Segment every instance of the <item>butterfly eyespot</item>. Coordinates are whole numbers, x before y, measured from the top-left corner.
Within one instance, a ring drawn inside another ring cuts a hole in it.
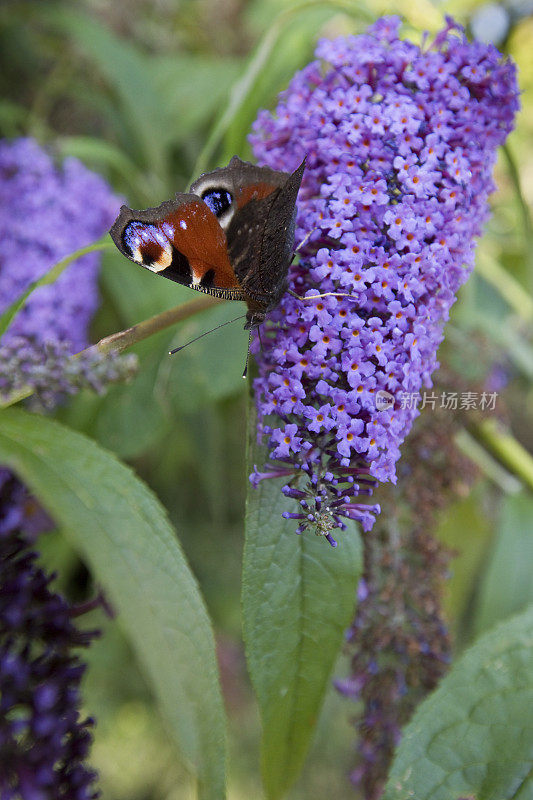
[[[231,207],[233,200],[232,195],[226,189],[220,188],[208,189],[202,195],[203,200],[215,215],[215,216],[220,217]]]

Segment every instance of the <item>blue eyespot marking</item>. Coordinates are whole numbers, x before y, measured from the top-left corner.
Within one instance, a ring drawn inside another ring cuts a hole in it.
[[[227,209],[232,205],[232,196],[228,191],[222,188],[217,189],[208,189],[202,196],[203,200],[215,215],[218,217],[222,216]]]
[[[163,250],[168,244],[168,239],[156,226],[138,221],[132,221],[126,227],[123,234],[123,241],[132,254],[137,250],[144,245],[152,243],[157,243]]]

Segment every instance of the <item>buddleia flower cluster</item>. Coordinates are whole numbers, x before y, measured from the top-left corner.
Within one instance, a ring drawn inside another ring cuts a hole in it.
[[[97,239],[106,231],[120,203],[103,179],[86,168],[76,159],[66,159],[60,167],[33,139],[0,140],[0,236],[2,240],[0,259],[0,314],[34,282],[65,256]],[[135,372],[136,360],[134,356],[105,355],[94,350],[73,359],[68,357],[87,346],[89,324],[98,303],[97,282],[101,254],[95,251],[78,259],[52,284],[35,290],[18,313],[0,341],[0,399],[7,400],[19,391],[31,390],[33,407],[50,408],[64,396],[88,387],[101,393],[109,383],[127,379]]]
[[[74,394],[83,389],[88,389],[99,394],[104,393],[111,383],[127,381],[137,373],[137,358],[134,354],[120,355],[114,351],[107,353],[100,352],[96,347],[87,349],[77,356],[72,358],[70,351],[71,347],[70,343],[51,340],[41,342],[35,336],[25,337],[11,336],[5,345],[0,340],[0,401],[8,401],[19,394],[31,391],[30,403],[33,410],[51,409],[65,397]]]
[[[345,518],[357,520],[369,531],[380,508],[365,501],[378,481],[395,481],[399,449],[418,412],[401,399],[431,385],[431,376],[437,365],[436,354],[456,293],[473,268],[475,241],[488,215],[488,198],[494,186],[491,175],[497,149],[510,133],[519,104],[515,67],[492,46],[469,41],[451,19],[435,39],[420,46],[399,38],[399,18],[382,18],[363,35],[319,41],[315,60],[295,76],[273,114],[260,111],[250,140],[259,163],[288,171],[306,157],[306,169],[298,203],[297,242],[310,235],[290,273],[290,288],[299,295],[337,294],[305,302],[287,294],[261,331],[262,346],[254,344],[259,373],[254,385],[260,437],[267,440],[271,464],[256,469],[250,480],[254,483],[273,475],[287,477],[283,492],[298,503],[298,509],[284,515],[298,520],[298,534],[310,528],[336,544],[331,531],[344,527]]]
[[[336,688],[355,704],[351,719],[357,731],[356,758],[350,778],[365,800],[377,800],[381,797],[395,749],[401,739],[401,731],[422,699],[435,688],[451,662],[451,643],[442,608],[443,589],[449,574],[450,552],[434,535],[442,511],[467,494],[478,475],[477,467],[456,445],[456,434],[468,422],[482,418],[486,412],[459,409],[455,411],[439,406],[422,412],[405,444],[399,466],[397,487],[382,487],[383,513],[370,536],[365,539],[363,578],[359,586],[355,619],[347,632],[346,649],[351,658],[348,677],[335,682]],[[444,377],[439,370],[440,386],[464,388],[464,378],[447,369]],[[470,385],[472,389],[479,390],[483,385]]]
[[[0,313],[59,260],[102,236],[113,219],[120,201],[101,177],[90,171],[78,159],[68,158],[59,166],[55,164],[51,155],[32,139],[0,140],[0,238],[2,245],[0,256]],[[81,257],[66,270],[53,285],[41,287],[33,293],[2,339],[3,344],[14,336],[34,336],[41,342],[53,340],[70,343],[71,352],[81,351],[86,345],[88,326],[98,304],[97,281],[101,254],[94,252]]]

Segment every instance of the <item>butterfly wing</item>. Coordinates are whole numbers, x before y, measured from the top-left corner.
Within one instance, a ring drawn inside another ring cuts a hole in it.
[[[209,207],[213,210],[223,229],[227,231],[236,213],[250,202],[266,198],[285,183],[290,174],[265,167],[260,167],[234,156],[226,167],[216,169],[200,176],[191,186],[190,191],[200,196]]]
[[[285,182],[272,195],[257,202],[264,205],[258,212],[263,218],[262,225],[257,237],[257,247],[254,266],[241,275],[240,279],[243,289],[268,309],[278,304],[287,287],[287,274],[294,255],[294,244],[296,213],[296,202],[305,167],[305,161],[291,174],[285,173]],[[246,229],[250,224],[247,218],[248,205],[234,219],[227,235],[230,254],[242,237],[242,228]]]
[[[204,201],[211,206],[227,236],[229,258],[238,279],[245,289],[260,295],[269,295],[270,278],[276,274],[274,266],[283,263],[280,271],[286,274],[291,259],[294,240],[293,220],[296,197],[302,175],[296,178],[289,173],[255,165],[234,156],[228,166],[203,175],[191,186],[191,190],[201,196]],[[296,191],[289,191],[297,184]]]
[[[151,271],[196,290],[232,299],[244,299],[244,293],[229,260],[226,235],[212,210],[195,194],[183,193],[157,207],[144,210],[133,210],[123,206],[110,232],[117,247],[126,257]]]

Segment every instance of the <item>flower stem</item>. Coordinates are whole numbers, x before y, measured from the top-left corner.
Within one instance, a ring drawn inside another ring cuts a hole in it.
[[[518,317],[529,323],[533,320],[533,299],[524,286],[506,269],[500,263],[489,251],[489,246],[481,244],[479,248],[480,256],[477,260],[477,272],[496,289]]]
[[[508,144],[504,144],[502,148],[504,156],[506,160],[510,177],[513,183],[522,218],[524,241],[524,256],[528,270],[528,275],[533,276],[533,223],[529,207],[523,193],[519,171],[514,157]],[[533,291],[533,285],[530,285],[530,290]]]
[[[454,439],[457,446],[472,462],[478,466],[485,476],[491,480],[504,492],[510,494],[515,494],[522,489],[522,482],[496,459],[493,454],[489,453],[488,449],[483,445],[469,432],[465,428],[461,428],[455,435]]]
[[[28,287],[0,316],[0,337],[4,335],[16,315],[22,308],[31,294],[37,289],[43,286],[53,284],[71,263],[81,257],[88,254],[99,250],[112,249],[114,246],[112,242],[108,240],[107,233],[103,237],[96,241],[71,253],[56,263],[43,275],[37,280],[32,282]]]
[[[533,491],[533,458],[530,454],[511,433],[503,429],[495,419],[486,419],[476,425],[472,432],[476,439],[480,440],[502,465],[523,481],[529,489]]]
[[[131,327],[106,337],[91,347],[106,353],[112,351],[121,352],[131,346],[168,327],[205,310],[223,301],[209,296],[203,296],[160,313]]]
[[[207,309],[223,301],[208,296],[203,296],[198,299],[193,300],[160,313],[131,327],[106,337],[71,357],[75,359],[89,352],[97,350],[103,353],[114,351],[119,353],[154,334]],[[34,389],[28,386],[22,388],[0,401],[0,408],[11,406],[25,399],[33,394]],[[80,251],[72,256],[77,257]]]

